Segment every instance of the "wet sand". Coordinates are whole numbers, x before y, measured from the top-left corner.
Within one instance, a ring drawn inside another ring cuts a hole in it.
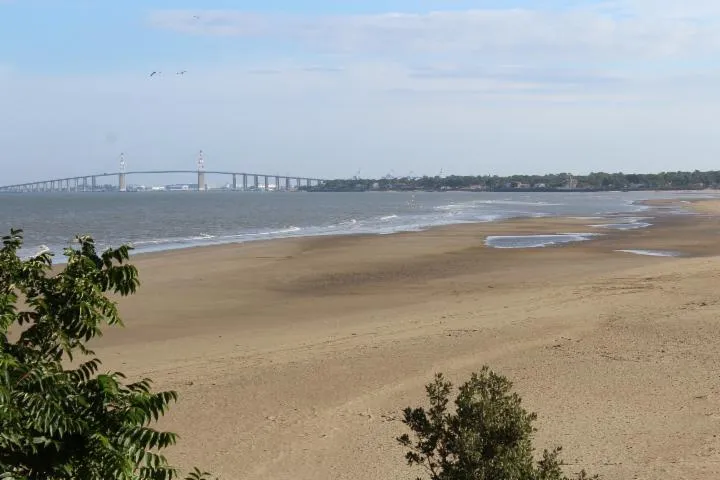
[[[424,403],[424,385],[439,371],[458,383],[485,364],[513,380],[527,408],[539,414],[537,448],[563,445],[568,474],[584,468],[608,479],[708,479],[720,475],[720,218],[704,202],[674,205],[704,212],[697,216],[666,216],[660,211],[640,214],[656,217],[652,228],[624,231],[590,228],[597,220],[550,218],[437,228],[426,232],[376,236],[302,238],[184,250],[135,257],[143,282],[138,294],[119,303],[127,328],[109,330],[96,346],[107,367],[154,378],[158,387],[177,389],[182,397],[161,425],[182,434],[180,444],[169,453],[172,461],[184,466],[198,465],[228,479],[410,479],[423,473],[405,466],[404,451],[393,439],[406,430],[399,421],[402,408]],[[606,233],[593,241],[535,249],[492,249],[483,245],[486,235],[515,235],[565,232]],[[615,252],[621,249],[680,251],[685,258],[654,257]]]

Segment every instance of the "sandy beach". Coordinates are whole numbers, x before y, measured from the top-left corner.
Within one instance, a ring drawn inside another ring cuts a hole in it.
[[[569,474],[584,468],[607,479],[720,479],[720,202],[669,205],[696,210],[700,215],[667,215],[660,204],[642,215],[653,216],[651,228],[623,231],[587,227],[598,220],[546,218],[448,227],[396,235],[300,238],[203,248],[135,256],[143,284],[136,296],[119,302],[127,328],[109,330],[95,346],[106,367],[155,379],[157,388],[179,390],[180,400],[160,426],[178,432],[183,438],[169,454],[173,462],[186,467],[197,465],[226,479],[272,480],[349,479],[412,479],[423,472],[407,467],[395,437],[406,431],[399,420],[402,408],[424,403],[424,386],[437,371],[460,383],[485,363],[512,379],[527,408],[538,413],[536,445],[542,449],[562,444]],[[493,249],[484,245],[485,236],[586,232],[606,234],[590,241],[537,249]],[[616,250],[657,250],[678,252],[680,258],[625,254]]]

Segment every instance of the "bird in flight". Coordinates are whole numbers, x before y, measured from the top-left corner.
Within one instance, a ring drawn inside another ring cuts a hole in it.
[[[148,76],[152,77],[161,73],[162,72],[156,71],[154,71]]]
[[[193,15],[193,19],[198,20],[199,20],[200,17],[197,15]]]
[[[187,72],[186,70],[182,70],[182,71],[177,72],[177,75],[183,75]]]

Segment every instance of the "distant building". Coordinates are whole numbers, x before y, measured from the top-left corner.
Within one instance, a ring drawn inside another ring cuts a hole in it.
[[[173,184],[171,185],[167,185],[166,184],[165,189],[169,191],[187,191],[191,189],[191,186],[187,184]],[[194,185],[195,189],[197,189],[197,185]]]
[[[560,188],[564,190],[572,190],[577,188],[578,186],[578,182],[574,177],[570,177],[567,181],[565,186],[561,187]]]

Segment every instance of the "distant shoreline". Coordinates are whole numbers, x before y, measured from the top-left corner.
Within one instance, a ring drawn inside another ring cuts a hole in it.
[[[693,194],[700,193],[720,193],[720,190],[711,188],[693,189],[657,188],[650,189],[646,188],[628,189],[616,190],[618,189],[582,189],[546,188],[542,189],[534,188],[507,188],[485,189],[458,188],[456,189],[421,189],[413,188],[411,189],[316,189],[302,190],[303,192],[312,193],[372,193],[376,192],[383,193],[387,192],[404,193],[443,193],[456,192],[479,193],[617,193],[646,192],[650,193],[657,192],[672,192]]]

